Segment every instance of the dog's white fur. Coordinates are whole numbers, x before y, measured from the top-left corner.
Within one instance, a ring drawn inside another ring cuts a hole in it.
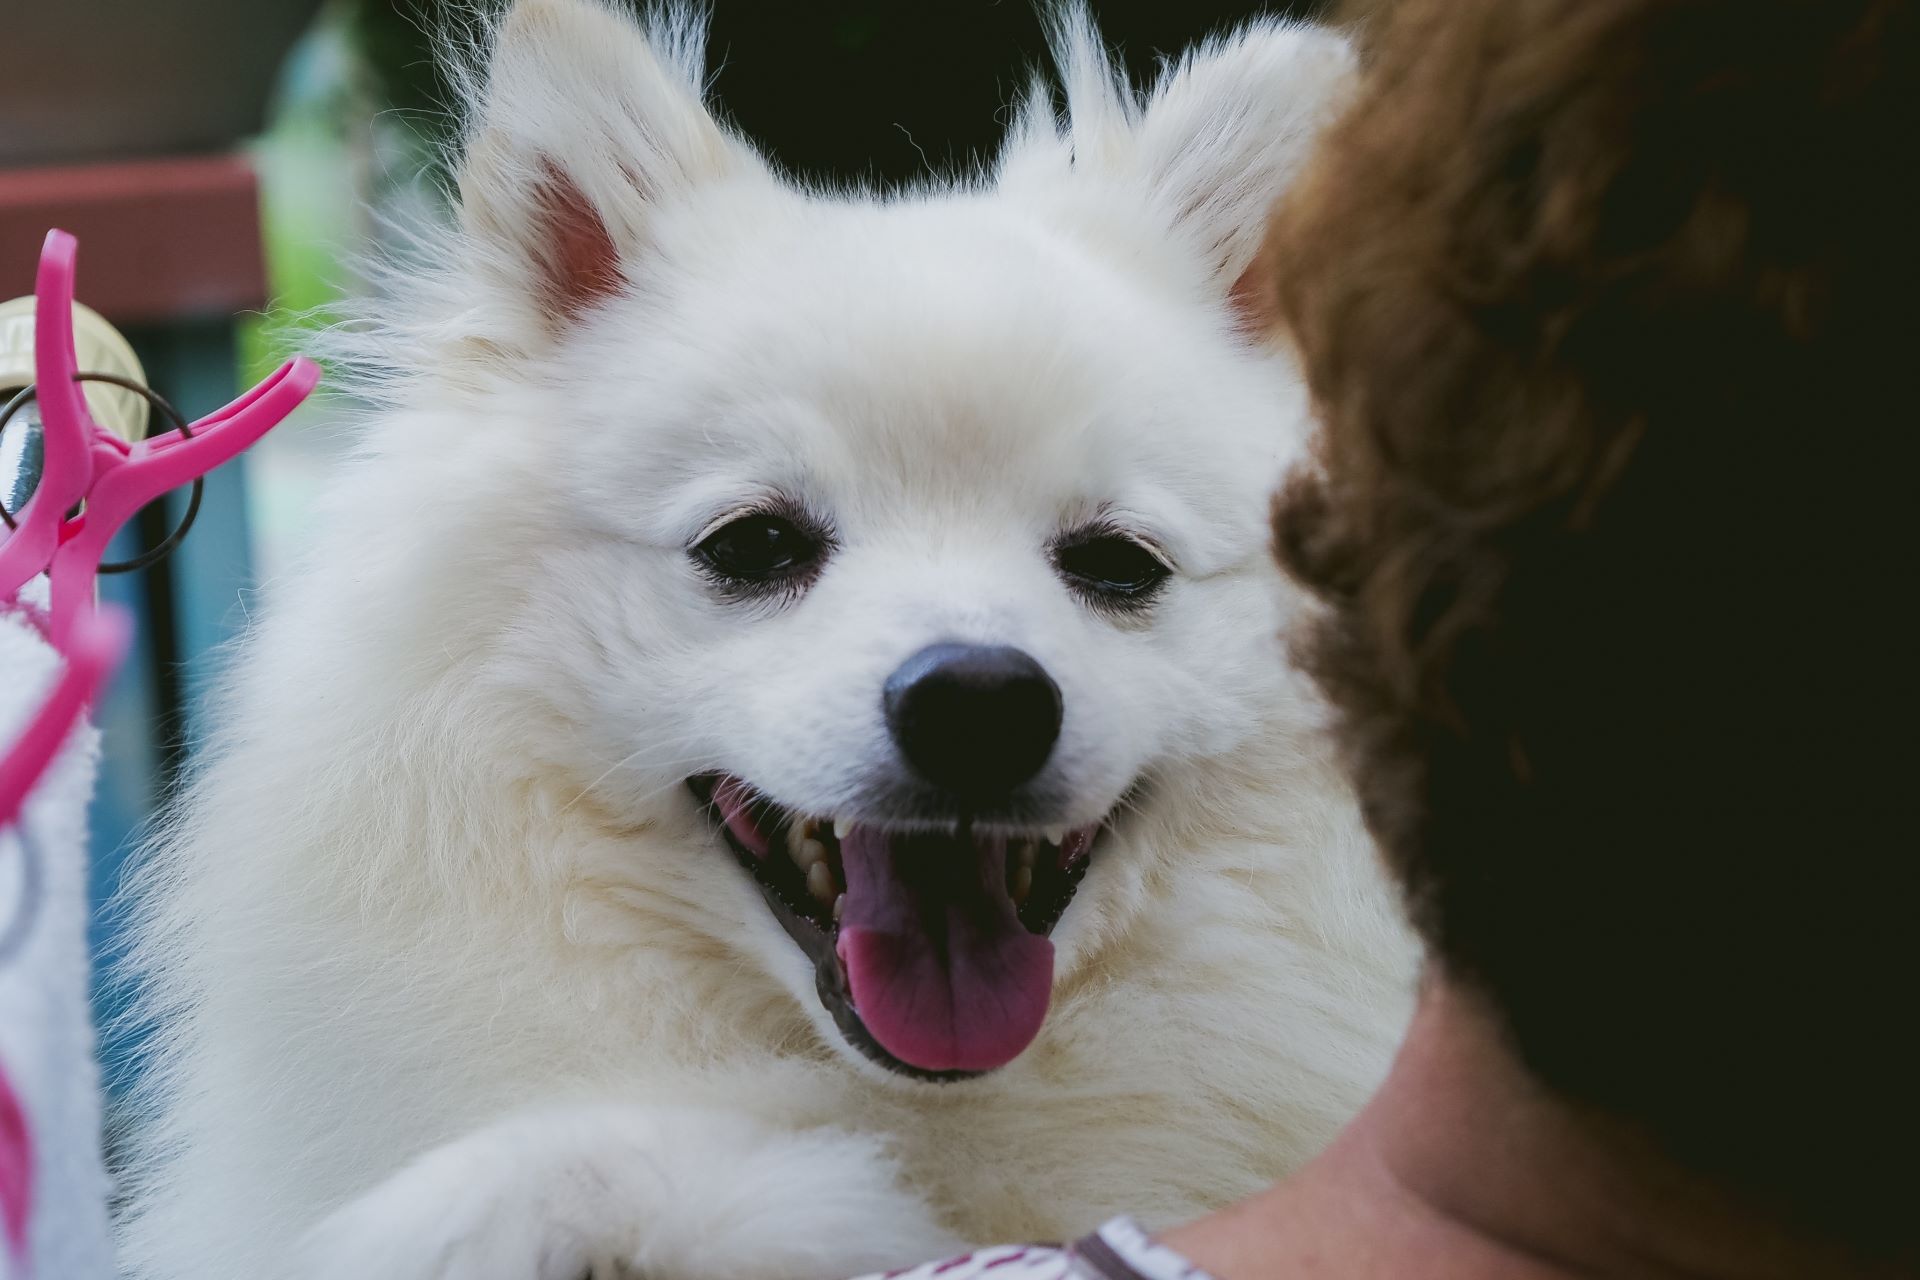
[[[238,658],[198,775],[145,871],[139,962],[166,1035],[124,1260],[137,1277],[224,1280],[281,1275],[525,1280],[599,1274],[828,1277],[937,1254],[962,1239],[1064,1237],[1121,1208],[1173,1220],[1247,1192],[1316,1150],[1377,1081],[1407,1011],[1411,952],[1282,640],[1300,605],[1270,563],[1263,523],[1270,492],[1305,435],[1303,392],[1286,361],[1238,335],[1228,288],[1253,257],[1262,219],[1351,70],[1334,36],[1265,23],[1171,65],[1150,95],[1126,90],[1082,20],[1062,24],[1068,120],[1031,98],[992,174],[889,198],[795,191],[700,105],[698,26],[666,16],[651,34],[585,0],[522,0],[476,81],[459,225],[376,338],[383,402],[304,571],[278,585]],[[931,1086],[888,1074],[848,1048],[819,1005],[810,968],[686,794],[684,778],[724,768],[809,813],[855,810],[886,743],[877,690],[892,666],[930,641],[1017,643],[1051,670],[1068,710],[1051,777],[1073,800],[1062,821],[1096,820],[1143,778],[1142,800],[1109,835],[1059,930],[1054,1006],[1038,1041],[1009,1067],[970,1083]],[[718,518],[777,490],[830,515],[841,544],[812,590],[787,603],[727,604],[693,570],[686,547]],[[1156,539],[1179,571],[1147,616],[1123,620],[1089,607],[1055,576],[1048,539],[1100,513]],[[620,251],[619,294],[570,319],[539,301],[553,274],[537,183],[558,173],[585,199]]]

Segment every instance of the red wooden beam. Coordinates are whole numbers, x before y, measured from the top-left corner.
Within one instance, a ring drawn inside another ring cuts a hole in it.
[[[78,297],[118,324],[138,324],[223,315],[264,306],[267,294],[256,176],[245,158],[235,153],[55,167],[0,170],[0,299],[31,293],[39,248],[48,228],[58,226],[75,234],[84,247]]]

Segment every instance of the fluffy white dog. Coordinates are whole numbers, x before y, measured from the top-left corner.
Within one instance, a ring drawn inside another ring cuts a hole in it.
[[[1261,24],[1173,64],[1147,95],[1126,88],[1081,18],[1062,24],[1067,119],[1035,93],[990,175],[889,197],[797,190],[705,111],[698,24],[665,17],[650,32],[588,0],[524,0],[505,17],[474,83],[458,219],[409,305],[377,330],[381,404],[305,570],[276,587],[236,662],[201,769],[146,872],[141,961],[165,1034],[153,1125],[124,1236],[127,1266],[151,1280],[255,1280],[263,1276],[576,1280],[583,1275],[830,1277],[936,1254],[962,1240],[1067,1236],[1122,1208],[1175,1219],[1247,1192],[1316,1151],[1378,1080],[1407,1010],[1411,954],[1282,638],[1299,608],[1267,554],[1266,507],[1307,432],[1302,390],[1288,363],[1241,333],[1260,225],[1352,69],[1334,36]]]

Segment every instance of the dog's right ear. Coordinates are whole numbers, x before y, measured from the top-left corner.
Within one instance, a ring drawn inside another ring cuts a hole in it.
[[[700,22],[676,10],[644,34],[631,19],[592,0],[517,0],[501,22],[488,64],[476,77],[466,151],[458,170],[460,217],[483,278],[529,307],[549,333],[563,329],[584,311],[628,286],[631,267],[648,249],[650,220],[659,207],[705,183],[765,170],[757,155],[718,124],[700,101],[704,31]]]
[[[1066,93],[1066,119],[1057,118],[1051,92],[1041,83],[1030,93],[1000,161],[1002,186],[1059,189],[1065,179],[1110,183],[1144,196],[1168,232],[1197,251],[1215,294],[1229,304],[1240,325],[1251,332],[1263,332],[1274,319],[1272,273],[1258,257],[1269,212],[1305,164],[1323,127],[1344,103],[1357,73],[1354,53],[1344,38],[1328,29],[1261,18],[1166,63],[1150,91],[1135,90],[1119,60],[1105,47],[1083,0],[1065,0],[1052,11],[1052,45]]]

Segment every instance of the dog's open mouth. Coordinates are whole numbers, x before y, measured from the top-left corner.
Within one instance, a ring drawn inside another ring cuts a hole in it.
[[[973,830],[969,823],[947,832],[909,831],[794,814],[766,800],[740,778],[709,774],[690,783],[792,937],[815,964],[819,996],[848,1040],[884,1066],[919,1078],[954,1079],[1002,1067],[1031,1044],[1045,1016],[1052,984],[1053,946],[1046,936],[1060,918],[1085,872],[1100,825],[1014,834]]]

